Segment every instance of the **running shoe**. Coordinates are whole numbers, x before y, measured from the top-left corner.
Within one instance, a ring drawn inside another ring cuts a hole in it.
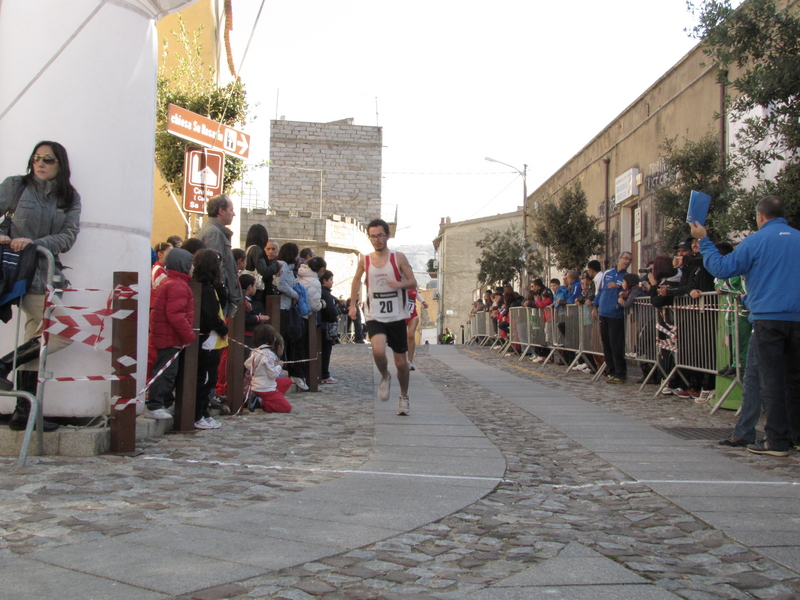
[[[205,430],[212,429],[214,428],[213,424],[208,423],[205,418],[201,418],[201,419],[196,422],[195,421],[194,428],[196,429]]]
[[[414,371],[416,370],[414,365],[413,362],[409,362],[409,369],[410,371]]]
[[[410,404],[408,396],[400,396],[399,399],[398,412],[396,413],[400,416],[406,416],[410,415]]]
[[[391,375],[388,373],[386,378],[382,378],[379,385],[379,399],[384,402],[389,400],[390,394],[391,379]]]
[[[160,408],[152,411],[145,409],[144,417],[148,419],[162,420],[171,419],[172,415],[164,408]]]
[[[337,384],[338,382],[338,380],[332,377],[329,377],[325,379],[322,379],[322,383],[327,384]]]
[[[304,378],[298,377],[292,377],[291,379],[296,386],[300,389],[304,391],[308,391],[309,387],[306,382]]]

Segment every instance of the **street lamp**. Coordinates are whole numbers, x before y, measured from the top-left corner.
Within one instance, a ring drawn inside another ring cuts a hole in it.
[[[523,208],[527,200],[527,164],[523,164],[523,170],[521,171],[517,168],[512,165],[505,163],[489,157],[485,157],[486,161],[497,163],[506,166],[515,170],[522,176],[523,180],[523,191],[524,195],[523,202]]]
[[[485,157],[486,161],[497,163],[506,166],[515,170],[522,176],[523,180],[523,235],[527,240],[527,213],[526,209],[527,197],[527,164],[524,164],[522,171],[512,165],[499,161],[490,157]]]

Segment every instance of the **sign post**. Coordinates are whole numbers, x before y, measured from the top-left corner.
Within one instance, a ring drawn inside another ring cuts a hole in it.
[[[204,148],[198,149],[186,149],[184,165],[183,209],[188,212],[204,214],[207,200],[222,193],[224,170],[224,153]]]
[[[167,132],[182,138],[206,147],[223,151],[227,154],[238,158],[245,159],[249,158],[250,136],[236,129],[170,103],[168,109]]]

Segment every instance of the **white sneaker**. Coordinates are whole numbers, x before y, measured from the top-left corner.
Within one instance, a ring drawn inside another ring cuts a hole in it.
[[[414,366],[413,362],[409,362],[409,369],[410,371],[414,371],[416,370]]]
[[[532,359],[532,362],[536,363],[540,363],[544,361],[544,358],[540,356],[537,355],[536,357]]]
[[[702,390],[699,397],[695,398],[694,401],[697,404],[702,404],[711,401],[715,396],[715,391],[711,390]]]
[[[209,428],[214,429],[218,429],[222,427],[222,423],[218,421],[211,417],[207,417],[204,421],[212,427]]]
[[[330,378],[322,379],[321,381],[322,383],[327,384],[337,384],[338,382],[338,380],[332,377],[328,377]]]
[[[150,419],[161,420],[172,419],[172,415],[164,408],[160,408],[153,411],[145,410],[144,417]]]
[[[297,377],[293,377],[291,378],[294,384],[300,389],[304,391],[308,391],[309,387],[305,381],[304,378]]]
[[[408,396],[400,396],[398,410],[397,414],[400,416],[406,416],[410,415],[410,404]]]
[[[174,416],[175,408],[175,404],[172,405],[164,409],[167,412],[172,416]]]
[[[391,379],[390,373],[386,378],[382,378],[379,385],[379,399],[384,402],[389,400],[390,395]]]
[[[195,429],[206,430],[215,428],[212,424],[208,423],[205,418],[201,418],[201,419],[197,421],[194,425]]]

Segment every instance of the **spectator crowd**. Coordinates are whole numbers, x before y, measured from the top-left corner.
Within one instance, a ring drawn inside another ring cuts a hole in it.
[[[656,343],[656,370],[649,361],[639,360],[643,375],[636,383],[660,384],[661,393],[704,403],[714,398],[717,376],[735,377],[743,388],[741,416],[734,433],[718,442],[724,446],[745,447],[753,453],[786,456],[790,447],[800,448],[800,318],[799,263],[785,260],[800,250],[800,232],[788,226],[783,200],[769,195],[757,204],[758,230],[745,238],[736,248],[728,241],[712,242],[702,224],[691,224],[692,236],[674,246],[674,255],[660,255],[636,273],[630,272],[631,252],[621,252],[612,267],[604,271],[597,260],[590,261],[583,270],[569,270],[562,281],[554,277],[547,286],[541,278],[533,278],[525,295],[516,292],[508,282],[484,292],[482,298],[473,301],[469,317],[488,317],[507,350],[521,352],[521,346],[509,340],[511,309],[518,307],[537,308],[544,322],[545,342],[528,348],[535,363],[561,356],[575,369],[594,373],[603,367],[607,383],[620,385],[628,382],[628,361],[640,357],[635,340],[646,331]],[[584,306],[584,320],[602,344],[602,352],[582,352],[576,362],[574,350],[563,348],[565,321],[561,313],[568,305]],[[715,366],[711,368],[676,368],[676,355],[705,352]],[[756,427],[763,408],[766,415],[764,440],[756,439]],[[675,322],[680,312],[697,316]],[[637,312],[637,306],[647,306],[648,311]]]

